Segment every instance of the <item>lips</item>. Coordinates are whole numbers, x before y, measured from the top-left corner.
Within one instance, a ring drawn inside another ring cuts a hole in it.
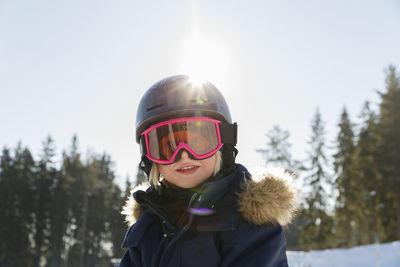
[[[185,166],[180,166],[176,171],[181,174],[191,174],[195,172],[199,167],[200,166],[192,165],[183,165]]]

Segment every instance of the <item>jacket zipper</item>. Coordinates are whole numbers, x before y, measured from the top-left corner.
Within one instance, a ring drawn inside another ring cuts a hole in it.
[[[187,224],[173,237],[166,248],[160,261],[160,266],[167,266],[166,262],[164,262],[170,258],[165,256],[168,254],[169,256],[170,251],[169,251],[172,247],[177,241],[177,240],[181,238],[185,232],[189,229],[192,223],[195,215],[189,212],[189,216]],[[198,198],[199,195],[202,195],[199,193],[194,193],[191,198],[189,202],[188,207],[190,207],[193,201]]]

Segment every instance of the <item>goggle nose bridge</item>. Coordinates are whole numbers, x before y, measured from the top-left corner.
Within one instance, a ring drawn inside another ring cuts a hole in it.
[[[189,158],[194,160],[198,160],[200,159],[195,156],[188,150],[184,147],[180,147],[180,148],[176,150],[170,160],[172,160],[172,162],[171,163],[167,163],[164,165],[172,164],[180,160],[182,156],[182,152],[187,152]]]
[[[173,162],[177,161],[176,160],[177,155],[180,154],[184,150],[188,152],[190,158],[197,159],[201,159],[202,157],[196,153],[190,148],[188,144],[187,145],[184,141],[180,141],[175,149],[175,150],[173,154],[170,159]],[[179,156],[178,161],[180,158]]]

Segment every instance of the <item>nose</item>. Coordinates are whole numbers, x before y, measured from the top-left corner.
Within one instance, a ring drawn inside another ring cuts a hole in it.
[[[188,153],[186,150],[183,150],[181,153],[181,158],[189,158],[189,154]]]

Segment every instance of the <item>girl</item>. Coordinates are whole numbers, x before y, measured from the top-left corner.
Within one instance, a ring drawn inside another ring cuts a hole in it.
[[[235,163],[236,150],[237,124],[232,122],[228,107],[221,93],[209,82],[197,86],[186,76],[174,76],[159,81],[146,92],[139,104],[136,123],[136,141],[140,144],[142,157],[140,165],[149,178],[150,185],[145,188],[134,190],[133,196],[128,199],[123,211],[131,226],[125,237],[123,245],[127,250],[120,263],[120,267],[143,266],[174,266],[287,266],[285,247],[285,240],[282,227],[290,222],[295,208],[295,191],[285,180],[291,176],[282,172],[280,176],[268,174],[258,181],[254,181],[244,166]]]

